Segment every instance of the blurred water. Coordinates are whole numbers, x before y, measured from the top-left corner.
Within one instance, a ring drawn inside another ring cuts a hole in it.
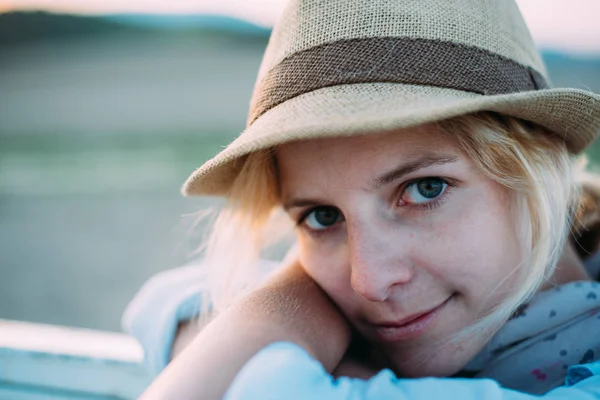
[[[184,199],[179,192],[180,186],[190,172],[234,138],[243,127],[249,97],[260,58],[260,50],[233,43],[221,44],[195,37],[160,38],[153,40],[136,37],[122,37],[30,45],[1,51],[0,58],[0,317],[118,331],[121,312],[143,282],[155,272],[180,265],[188,260],[198,241],[190,227],[195,219],[188,215],[213,203],[210,199]]]
[[[212,199],[183,199],[179,193],[179,186],[191,171],[229,142],[243,128],[249,98],[265,43],[223,41],[192,36],[146,37],[131,35],[32,44],[0,50],[0,317],[119,331],[120,313],[143,281],[158,271],[180,265],[187,260],[198,239],[190,228],[194,217],[181,217],[214,203]],[[572,61],[558,56],[551,56],[550,70],[557,86],[585,87],[600,92],[600,63]]]

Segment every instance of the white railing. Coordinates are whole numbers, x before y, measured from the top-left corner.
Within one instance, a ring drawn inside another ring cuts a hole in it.
[[[143,351],[137,342],[129,336],[123,334],[4,320],[0,320],[0,400],[100,399],[135,399],[151,381],[151,376],[142,365]]]

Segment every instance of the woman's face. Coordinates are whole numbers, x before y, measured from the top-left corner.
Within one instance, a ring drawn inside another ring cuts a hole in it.
[[[484,175],[469,158],[458,149],[448,136],[429,125],[383,135],[313,140],[282,145],[276,153],[281,183],[282,201],[289,215],[297,223],[301,262],[306,270],[337,304],[356,330],[386,355],[398,373],[407,377],[452,375],[457,372],[480,351],[487,340],[485,334],[460,342],[449,342],[453,335],[470,326],[504,299],[517,274],[510,274],[527,254],[525,241],[519,239],[513,203],[507,190]]]

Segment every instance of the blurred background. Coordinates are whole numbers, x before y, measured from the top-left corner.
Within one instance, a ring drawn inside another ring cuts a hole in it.
[[[118,331],[122,311],[143,282],[156,272],[185,264],[198,244],[202,226],[194,227],[195,212],[215,203],[214,199],[184,199],[178,189],[189,173],[238,135],[243,129],[254,79],[272,26],[286,0],[17,0],[0,3],[0,318]],[[596,0],[517,0],[545,59],[554,85],[582,88],[600,93],[600,2]],[[588,151],[593,164],[600,159],[600,147],[597,143]]]

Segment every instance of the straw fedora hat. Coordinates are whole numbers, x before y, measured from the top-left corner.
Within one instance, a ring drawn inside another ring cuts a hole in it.
[[[260,68],[251,103],[247,127],[242,134],[215,157],[196,170],[183,185],[182,192],[186,195],[226,195],[249,153],[294,140],[385,132],[486,110],[525,119],[545,127],[563,138],[570,152],[579,153],[595,138],[600,128],[600,96],[581,90],[565,88],[551,88],[544,65],[514,0],[291,0],[273,31]]]

